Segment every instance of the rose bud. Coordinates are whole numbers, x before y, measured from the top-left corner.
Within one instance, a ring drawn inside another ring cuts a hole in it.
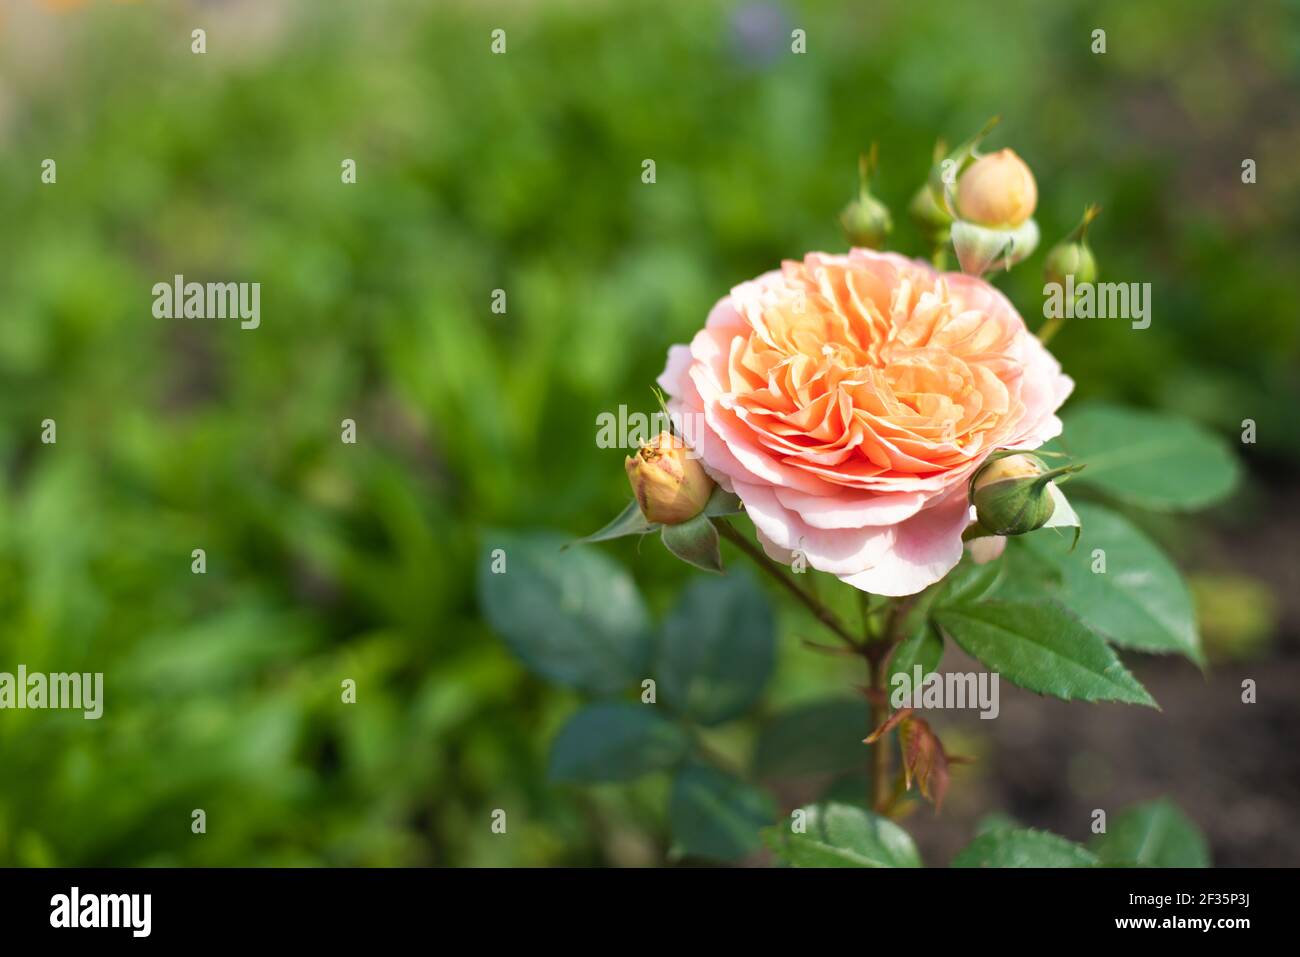
[[[882,247],[886,237],[892,230],[892,219],[889,209],[869,191],[869,181],[871,174],[877,163],[877,147],[873,144],[871,152],[859,158],[859,195],[847,205],[840,214],[840,223],[851,246],[878,249]]]
[[[1041,528],[1052,518],[1057,506],[1052,484],[1054,479],[1078,470],[1081,466],[1071,465],[1051,470],[1036,456],[1024,452],[996,457],[977,470],[971,485],[971,501],[975,506],[979,524],[995,535],[1019,535]]]
[[[936,200],[932,188],[926,183],[915,194],[909,205],[908,210],[919,231],[928,239],[937,242],[947,242],[948,230],[952,223],[952,218],[948,213]]]
[[[646,521],[667,525],[680,524],[698,515],[704,508],[713,492],[714,484],[697,460],[690,455],[682,440],[665,431],[625,460],[625,468],[636,500]]]
[[[1036,209],[1037,191],[1035,179],[1025,162],[1009,147],[983,156],[973,162],[961,175],[957,185],[957,210],[962,219],[979,225],[995,227],[1016,227],[1030,219]]]
[[[954,222],[950,231],[953,246],[962,271],[969,275],[980,276],[997,267],[1009,269],[1032,254],[1039,241],[1039,229],[1032,218],[1015,227],[988,227],[961,220]]]
[[[886,236],[892,231],[892,219],[888,208],[876,198],[868,194],[862,194],[847,205],[840,215],[840,223],[851,246],[878,249],[883,246]]]
[[[1097,271],[1095,259],[1087,244],[1062,242],[1050,251],[1044,265],[1044,277],[1046,282],[1065,286],[1067,277],[1073,277],[1073,284],[1076,288],[1083,283],[1091,283],[1096,279]]]
[[[934,249],[931,260],[936,269],[946,269],[946,247],[951,240],[951,229],[955,215],[948,194],[948,176],[955,176],[944,171],[957,169],[960,162],[965,162],[968,157],[960,153],[949,156],[945,141],[939,138],[934,147],[930,175],[913,196],[908,206],[908,211],[919,233]],[[966,150],[972,150],[989,127],[963,146]],[[952,163],[945,165],[945,159],[950,159]]]
[[[1097,275],[1096,261],[1086,239],[1087,227],[1100,211],[1098,206],[1088,206],[1080,222],[1068,236],[1050,250],[1044,264],[1044,277],[1046,282],[1065,286],[1067,277],[1073,276],[1073,285],[1076,289],[1082,283],[1093,283]]]

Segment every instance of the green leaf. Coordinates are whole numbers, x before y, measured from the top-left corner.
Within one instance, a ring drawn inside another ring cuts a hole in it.
[[[686,855],[725,861],[737,860],[758,850],[761,845],[760,830],[774,820],[775,808],[772,798],[765,792],[709,766],[690,764],[680,769],[675,776],[669,803],[669,822],[675,842]]]
[[[1031,549],[1061,571],[1061,586],[1050,593],[1056,600],[1077,614],[1086,625],[1121,647],[1157,653],[1180,653],[1200,665],[1203,659],[1192,596],[1178,571],[1155,544],[1118,514],[1098,505],[1079,505],[1079,511],[1084,523],[1080,546],[1070,551],[1068,542],[1052,534],[1035,533],[1025,537]],[[1097,548],[1104,552],[1105,572],[1093,572]]]
[[[647,521],[641,511],[637,501],[633,498],[619,515],[598,531],[588,536],[579,539],[573,544],[593,543],[631,535],[643,535],[658,529],[659,525]]]
[[[872,729],[865,700],[831,699],[806,704],[782,713],[763,726],[756,745],[755,772],[760,779],[784,778],[823,773],[837,773],[865,766],[869,752],[863,741]]]
[[[1031,544],[1043,540],[1061,543],[1061,547],[1067,548],[1075,536],[1054,530],[1038,531],[1027,535],[1010,537],[1003,555],[992,564],[1001,566],[1002,571],[998,580],[986,596],[1007,601],[1031,603],[1041,601],[1059,587],[1063,577],[1061,571],[1054,563],[1046,562]]]
[[[650,772],[672,767],[684,757],[689,747],[689,738],[681,727],[663,717],[654,705],[612,702],[589,705],[576,712],[559,732],[552,747],[549,764],[549,775],[554,781],[593,782],[627,780]]]
[[[967,553],[958,565],[933,590],[925,592],[905,620],[906,633],[890,657],[887,680],[891,685],[895,675],[903,674],[912,680],[916,664],[922,665],[923,675],[936,671],[942,658],[944,647],[942,633],[935,627],[932,616],[936,609],[954,605],[973,604],[997,589],[1006,577],[1007,564],[1001,559],[979,564]]]
[[[793,812],[789,821],[767,831],[768,844],[776,855],[791,866],[802,867],[912,868],[921,866],[920,856],[909,834],[893,821],[852,805],[835,803],[807,806]]]
[[[719,535],[709,518],[702,513],[681,524],[662,526],[661,538],[666,548],[678,558],[704,570],[714,572],[722,572]]]
[[[553,682],[599,694],[613,693],[647,676],[651,648],[648,614],[634,582],[624,570],[597,550],[579,549],[561,550],[566,538],[550,533],[486,532],[477,579],[479,604],[490,625],[500,633],[508,647],[527,667]]]
[[[981,817],[976,823],[974,832],[976,837],[991,831],[1013,829],[1020,826],[1014,818],[1004,812],[998,811],[993,811]]]
[[[970,555],[966,553],[956,568],[949,573],[936,599],[937,606],[974,603],[994,590],[1005,576],[1006,566],[1001,558],[978,565]]]
[[[1068,700],[1079,699],[1090,701],[1111,700],[1156,706],[1148,693],[1124,667],[1111,648],[1070,613],[1051,603],[1035,604],[985,601],[977,605],[956,606],[936,611],[935,620],[960,646],[994,672],[1022,688]]]
[[[1112,866],[1190,867],[1202,868],[1210,866],[1210,857],[1206,841],[1196,825],[1185,816],[1177,806],[1167,799],[1159,799],[1126,809],[1110,823],[1107,833],[1095,836],[1090,845],[1103,863]]]
[[[726,491],[716,485],[703,511],[706,516],[715,517],[737,514],[743,511],[743,504],[738,496],[733,493]]]
[[[910,682],[915,677],[914,669],[917,664],[921,666],[923,676],[937,670],[944,651],[942,634],[935,628],[932,621],[927,617],[923,617],[899,643],[889,660],[887,682],[892,688],[894,675],[905,674]]]
[[[1099,866],[1100,862],[1094,854],[1082,846],[1049,832],[1024,828],[994,828],[983,833],[957,855],[952,863],[952,867],[1038,868],[1071,868]]]
[[[775,656],[775,632],[773,612],[766,596],[748,572],[742,569],[720,578],[698,578],[689,585],[662,625],[656,676],[663,701],[672,708],[706,725],[717,724],[743,714],[760,696],[773,671]]]
[[[1238,480],[1239,466],[1224,440],[1186,419],[1094,402],[1072,410],[1064,416],[1064,433],[1055,444],[1087,467],[1073,480],[1099,488],[1120,500],[1151,509],[1199,509],[1229,495]]]
[[[907,613],[903,621],[904,637],[892,653],[888,662],[887,682],[892,685],[895,676],[901,674],[913,679],[915,665],[920,664],[925,675],[937,669],[944,650],[943,636],[934,625],[932,617],[934,609],[964,598],[974,599],[985,593],[1000,573],[1001,568],[998,562],[977,565],[967,554],[956,568],[940,582],[925,590]]]

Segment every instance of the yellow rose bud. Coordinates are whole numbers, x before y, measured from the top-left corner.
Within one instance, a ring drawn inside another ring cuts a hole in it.
[[[1013,150],[1007,148],[979,158],[967,168],[958,181],[957,196],[957,211],[964,220],[986,226],[1015,227],[1030,219],[1036,209],[1037,195],[1036,182],[1030,169]]]
[[[688,450],[681,440],[664,431],[649,443],[641,447],[636,455],[625,458],[625,467],[634,495],[646,521],[667,525],[680,524],[698,515],[706,505],[713,491],[714,484],[697,460],[688,455]]]
[[[976,491],[1000,481],[1036,477],[1047,471],[1047,467],[1037,456],[1027,453],[1017,453],[996,458],[984,466],[978,473],[974,484]]]

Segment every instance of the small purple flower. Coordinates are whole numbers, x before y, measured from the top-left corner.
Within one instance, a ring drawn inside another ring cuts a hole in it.
[[[738,7],[732,12],[730,29],[732,44],[736,58],[743,65],[760,69],[770,64],[785,50],[790,34],[790,21],[784,9],[779,4],[768,2],[749,2]]]

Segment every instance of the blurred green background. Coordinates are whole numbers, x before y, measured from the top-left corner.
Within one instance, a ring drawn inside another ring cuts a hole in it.
[[[1242,734],[1276,741],[1276,789],[1261,797],[1207,750],[1156,770],[1150,786],[1192,807],[1222,863],[1271,862],[1279,826],[1296,831],[1297,650],[1300,307],[1300,14],[1295,3],[1158,2],[708,3],[691,0],[89,3],[4,0],[0,35],[0,670],[104,671],[106,702],[98,723],[63,712],[0,711],[0,865],[656,864],[668,859],[661,782],[580,790],[546,783],[546,744],[577,699],[528,675],[481,620],[472,586],[483,527],[539,525],[586,533],[627,501],[620,452],[595,447],[596,415],[625,405],[647,413],[667,345],[687,340],[730,286],[810,249],[842,250],[836,214],[855,186],[857,152],[880,141],[879,193],[896,211],[895,249],[925,255],[903,212],[940,135],[954,143],[1001,113],[991,146],[1013,145],[1037,173],[1045,250],[1095,201],[1105,208],[1091,235],[1105,279],[1153,283],[1152,327],[1100,320],[1069,325],[1052,344],[1083,395],[1184,412],[1238,443],[1243,418],[1258,422],[1246,489],[1194,531],[1157,528],[1206,595],[1205,636],[1217,658],[1229,694],[1242,673],[1273,675],[1269,718],[1192,732],[1229,749]],[[153,318],[151,286],[180,272],[190,281],[260,281],[262,327]],[[800,650],[789,612],[772,705],[846,689],[857,679]],[[653,543],[609,545],[661,611],[690,573]],[[995,791],[961,806],[957,777],[952,821],[1006,807],[1044,824],[1073,813],[1070,794]],[[1039,317],[1041,252],[999,282],[1033,324]],[[1248,835],[1196,813],[1194,794],[1212,794],[1214,814],[1265,821]],[[1170,681],[1214,688],[1186,663],[1157,662]],[[1095,766],[1044,769],[1062,787],[1096,777]],[[967,741],[993,775],[999,742]],[[510,810],[510,837],[490,833],[492,809]],[[207,575],[190,574],[191,548],[207,549]],[[207,834],[190,834],[191,809],[207,811]],[[356,419],[358,444],[340,443],[342,419]],[[207,30],[207,54],[189,52],[194,27]],[[39,441],[44,418],[57,420],[57,445]],[[357,704],[340,703],[343,679],[358,681]],[[357,161],[357,184],[340,183],[342,159]],[[1257,161],[1258,183],[1241,184],[1242,159]],[[40,183],[43,159],[57,160],[57,184]],[[789,52],[794,28],[807,31],[807,54]],[[507,53],[491,54],[491,30],[506,30]],[[1095,28],[1107,30],[1107,53],[1090,52]],[[496,288],[508,293],[506,315],[490,311]],[[657,183],[640,182],[645,158],[656,160]],[[718,747],[748,748],[744,727]]]

